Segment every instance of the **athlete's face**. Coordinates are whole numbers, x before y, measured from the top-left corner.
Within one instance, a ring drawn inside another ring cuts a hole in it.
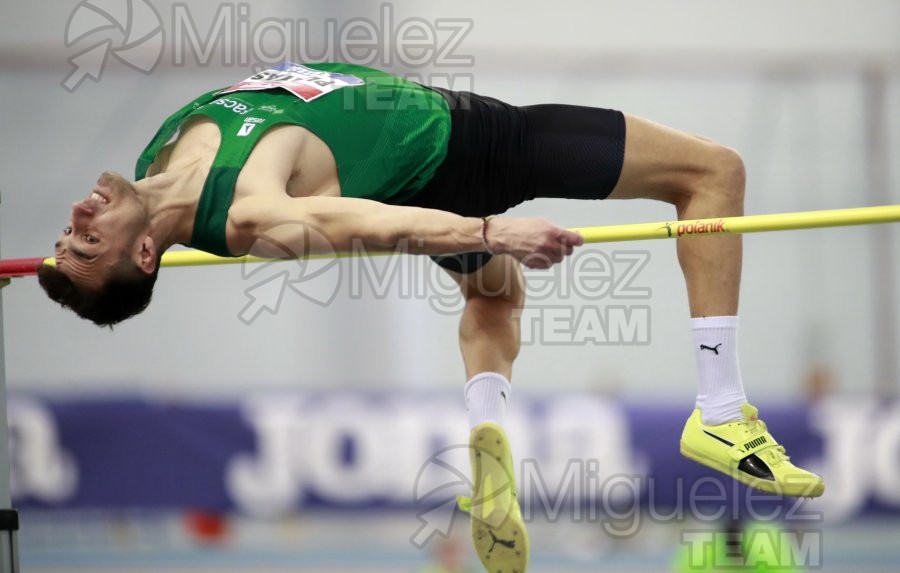
[[[56,242],[55,253],[57,267],[82,289],[95,290],[102,286],[112,268],[124,258],[133,258],[138,253],[149,228],[149,218],[146,210],[131,184],[117,173],[105,172],[87,197],[73,204],[70,219]]]

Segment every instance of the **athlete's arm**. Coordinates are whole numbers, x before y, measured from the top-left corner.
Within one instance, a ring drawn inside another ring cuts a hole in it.
[[[287,198],[255,208],[255,213],[251,216],[253,241],[247,250],[256,256],[285,258],[287,252],[295,256],[318,253],[395,250],[398,246],[413,254],[440,255],[484,250],[481,218],[463,217],[444,211],[413,207],[393,206],[365,199],[314,196],[298,198]],[[544,268],[560,261],[584,240],[580,235],[552,224],[543,218],[491,218],[487,228],[487,243],[491,251],[498,254],[509,254],[531,267]]]

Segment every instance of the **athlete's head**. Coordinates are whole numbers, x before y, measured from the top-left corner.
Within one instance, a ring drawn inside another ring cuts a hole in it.
[[[131,183],[116,173],[104,172],[88,197],[73,204],[70,218],[55,244],[56,268],[45,264],[38,270],[39,282],[50,298],[100,326],[111,326],[143,311],[149,303],[157,276],[161,254],[149,233],[150,223],[148,212]]]

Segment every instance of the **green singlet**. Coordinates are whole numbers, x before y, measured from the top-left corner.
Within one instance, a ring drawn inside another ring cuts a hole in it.
[[[254,75],[230,88],[214,90],[199,97],[168,118],[137,160],[135,179],[142,180],[162,147],[170,142],[187,119],[198,114],[211,118],[221,130],[221,143],[202,191],[195,220],[190,246],[221,256],[232,256],[227,247],[225,231],[228,210],[232,202],[236,180],[253,148],[268,128],[280,124],[298,125],[310,130],[328,146],[335,159],[342,196],[371,199],[394,204],[404,202],[425,186],[445,157],[450,133],[449,105],[440,94],[391,74],[355,65],[330,63],[301,65],[286,63]]]

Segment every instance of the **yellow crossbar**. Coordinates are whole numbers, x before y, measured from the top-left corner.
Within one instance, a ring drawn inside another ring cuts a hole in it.
[[[900,205],[888,205],[871,207],[747,216],[606,226],[585,227],[572,229],[582,234],[586,243],[601,243],[703,236],[777,231],[900,222]],[[162,266],[173,267],[264,262],[270,259],[248,256],[232,258],[220,257],[199,251],[169,251],[163,255]],[[355,254],[312,255],[308,258],[349,257]],[[46,264],[54,264],[52,257],[42,260]],[[378,252],[367,255],[385,255],[391,252]]]

